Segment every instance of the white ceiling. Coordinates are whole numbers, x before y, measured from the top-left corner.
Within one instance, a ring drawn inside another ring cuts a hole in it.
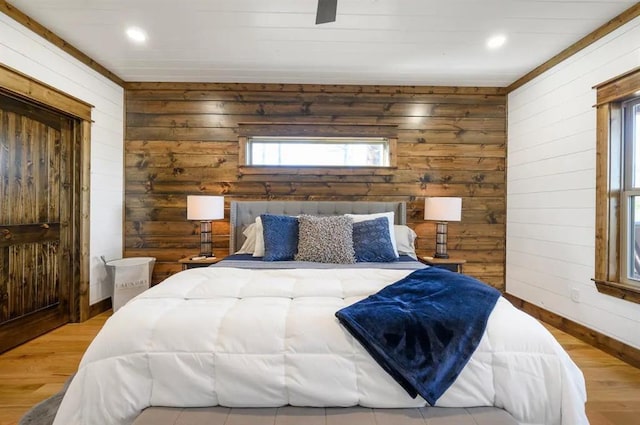
[[[633,1],[611,0],[338,0],[336,23],[314,25],[317,0],[10,0],[8,1],[126,81],[253,82],[348,84],[366,84],[506,86],[634,4]],[[140,26],[148,33],[149,40],[142,47],[130,43],[123,32],[130,25]],[[503,48],[492,52],[485,47],[486,38],[501,31],[509,38]]]

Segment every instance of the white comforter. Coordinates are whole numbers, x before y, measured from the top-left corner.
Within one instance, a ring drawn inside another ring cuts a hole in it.
[[[88,349],[59,409],[54,425],[130,424],[146,406],[210,406],[214,405],[263,407],[287,405],[322,406],[412,407],[426,405],[422,398],[412,399],[377,364],[338,322],[334,315],[337,310],[359,300],[410,273],[406,270],[354,269],[330,270],[251,270],[228,268],[199,268],[178,273],[134,299],[112,316]],[[582,374],[555,339],[534,319],[500,299],[490,317],[485,335],[470,361],[456,381],[438,401],[437,406],[498,406],[508,411],[522,424],[551,425],[588,425],[584,408],[586,393]]]

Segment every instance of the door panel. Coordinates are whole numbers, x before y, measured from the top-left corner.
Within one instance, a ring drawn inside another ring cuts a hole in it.
[[[69,291],[72,266],[70,254],[73,250],[71,232],[73,199],[72,122],[69,118],[0,94],[0,352],[34,337],[69,321]]]

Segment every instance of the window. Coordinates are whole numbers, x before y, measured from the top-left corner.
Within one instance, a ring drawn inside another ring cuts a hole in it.
[[[640,67],[597,86],[597,133],[596,190],[595,281],[598,291],[613,296],[635,302],[640,304]]]
[[[388,167],[390,163],[390,155],[389,140],[385,138],[337,138],[315,137],[304,138],[294,137],[248,137],[246,147],[246,165],[255,166],[317,166],[348,167]]]
[[[622,104],[623,123],[622,142],[622,182],[620,219],[621,225],[621,238],[622,242],[620,260],[621,279],[624,283],[640,286],[640,150],[638,144],[640,140],[640,96]]]
[[[397,163],[398,125],[341,124],[291,123],[281,123],[240,123],[238,127],[238,175],[260,175],[265,176],[277,174],[304,175],[332,175],[349,176],[362,175],[393,176]]]

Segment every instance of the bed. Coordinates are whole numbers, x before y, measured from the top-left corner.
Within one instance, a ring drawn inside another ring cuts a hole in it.
[[[476,348],[450,387],[430,407],[422,396],[412,397],[336,319],[336,311],[350,308],[415,273],[431,273],[421,263],[405,258],[412,250],[396,240],[396,250],[402,260],[380,263],[333,264],[285,260],[262,261],[251,254],[233,255],[212,267],[186,270],[171,277],[132,300],[111,317],[89,347],[59,409],[54,425],[96,424],[271,423],[354,423],[432,424],[577,425],[588,424],[584,410],[586,395],[582,374],[555,339],[539,323],[501,298],[496,301]],[[297,217],[300,224],[313,217],[337,217],[352,213],[361,216],[393,212],[394,225],[404,226],[405,203],[289,202],[231,202],[231,253],[240,252],[247,242],[248,229],[259,216]],[[377,218],[364,220],[362,225],[389,223],[388,236],[394,232],[391,222]]]

